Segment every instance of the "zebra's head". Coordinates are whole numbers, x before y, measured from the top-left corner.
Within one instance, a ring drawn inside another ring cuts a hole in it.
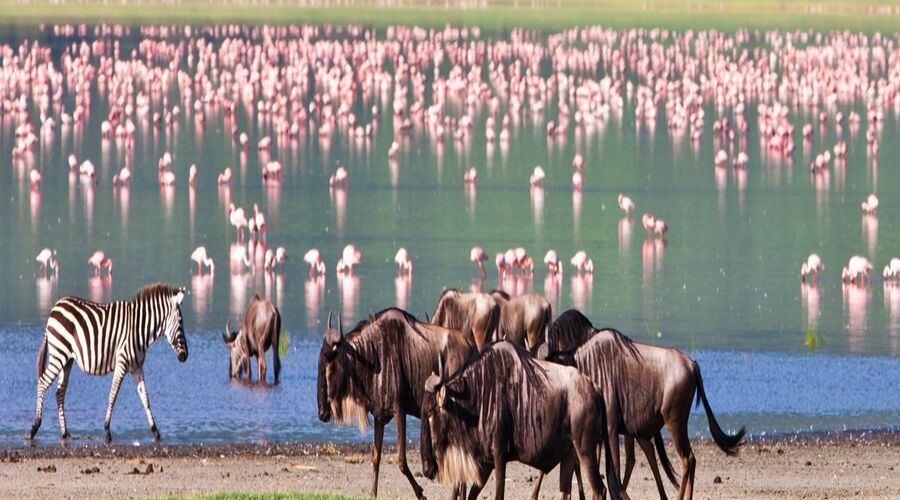
[[[180,306],[185,294],[185,288],[178,288],[172,296],[172,307],[164,322],[163,326],[165,335],[176,354],[177,358],[180,362],[185,362],[188,357],[188,349],[186,339],[184,332],[182,312]]]

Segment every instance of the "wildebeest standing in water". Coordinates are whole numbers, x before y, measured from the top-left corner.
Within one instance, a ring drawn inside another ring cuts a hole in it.
[[[483,349],[485,344],[494,339],[498,327],[500,316],[500,306],[491,295],[483,293],[465,293],[453,288],[444,291],[440,297],[435,312],[431,319],[432,324],[463,332],[477,347],[479,351]]]
[[[522,346],[534,355],[547,329],[551,323],[552,313],[550,304],[543,296],[532,294],[511,297],[505,292],[498,290],[492,290],[491,295],[500,306],[500,317],[497,334],[498,339],[505,339]]]
[[[506,462],[518,461],[547,473],[560,464],[560,489],[565,499],[570,495],[572,473],[580,463],[596,498],[602,498],[605,493],[597,462],[597,448],[602,441],[607,453],[607,474],[612,498],[618,498],[619,485],[610,460],[609,443],[605,430],[603,397],[589,379],[573,368],[535,360],[523,349],[505,340],[491,345],[460,371],[450,377],[444,368],[440,376],[433,374],[426,382],[426,395],[422,405],[421,434],[421,450],[424,473],[430,479],[437,477],[444,482],[477,484],[479,489],[484,485],[492,470],[496,469],[496,499],[504,498]],[[469,498],[477,498],[477,489],[471,492]]]
[[[258,383],[265,383],[267,368],[265,356],[266,351],[272,348],[273,354],[274,382],[278,383],[280,371],[279,347],[281,324],[281,315],[272,301],[261,299],[257,293],[250,302],[238,331],[230,331],[230,321],[226,323],[223,339],[230,350],[229,373],[230,378],[241,378],[245,371],[249,382],[253,380],[250,363],[251,357],[256,357],[258,365]]]
[[[462,333],[435,325],[418,322],[411,314],[396,308],[389,308],[360,323],[345,335],[339,317],[339,330],[331,329],[331,312],[318,363],[317,395],[319,419],[327,423],[333,416],[338,423],[349,424],[355,419],[363,431],[368,424],[368,414],[372,414],[375,428],[373,456],[373,480],[371,494],[377,496],[379,471],[384,427],[392,419],[396,419],[396,425],[399,466],[418,498],[424,498],[422,489],[413,476],[406,461],[406,415],[419,417],[426,378],[438,368],[438,358],[442,350],[446,353],[447,364],[452,370],[460,367],[477,352],[474,345]]]
[[[696,461],[692,451],[688,434],[688,422],[695,393],[698,405],[703,402],[713,440],[726,454],[735,455],[746,431],[743,427],[734,435],[728,435],[720,427],[708,403],[699,367],[694,361],[676,349],[639,343],[612,329],[596,330],[586,316],[575,310],[570,310],[563,314],[551,325],[545,345],[540,348],[538,358],[552,360],[575,367],[590,378],[604,395],[608,431],[611,436],[626,435],[626,467],[623,489],[627,487],[634,463],[633,443],[627,436],[644,440],[642,446],[651,463],[661,497],[666,497],[648,441],[655,438],[665,469],[667,463],[659,432],[664,424],[670,432],[675,449],[681,459],[683,476],[678,498],[692,498]],[[611,439],[612,455],[617,473],[619,472],[618,439]],[[669,465],[666,471],[672,481],[676,482]]]

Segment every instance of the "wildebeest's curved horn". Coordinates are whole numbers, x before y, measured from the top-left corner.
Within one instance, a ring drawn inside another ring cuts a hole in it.
[[[223,340],[227,343],[235,342],[233,341],[237,338],[237,333],[232,333],[230,329],[230,319],[226,321],[225,329],[223,333]]]
[[[430,393],[434,393],[441,383],[440,377],[434,372],[426,379],[425,386],[425,390]]]
[[[447,377],[444,360],[445,354],[443,350],[439,353],[438,360],[438,372],[440,376],[440,381],[446,381]]]
[[[328,315],[327,322],[327,329],[331,329],[332,327],[332,316],[333,312],[330,308]]]
[[[344,334],[342,324],[342,316],[343,315],[339,314],[339,331],[341,335],[342,338]]]

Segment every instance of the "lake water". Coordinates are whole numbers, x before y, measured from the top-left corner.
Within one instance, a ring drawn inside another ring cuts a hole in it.
[[[174,124],[155,128],[150,120],[137,118],[133,150],[117,139],[101,140],[101,122],[109,112],[108,92],[93,82],[88,116],[81,125],[59,126],[46,137],[38,131],[41,112],[30,97],[28,111],[39,138],[33,153],[14,158],[16,113],[9,109],[0,119],[0,280],[6,284],[0,308],[0,445],[21,444],[34,412],[34,361],[48,310],[57,298],[69,294],[101,300],[126,299],[143,284],[160,281],[184,285],[190,291],[183,308],[192,358],[181,366],[163,341],[150,351],[145,372],[154,412],[165,440],[183,442],[368,439],[356,431],[319,423],[315,409],[316,358],[328,310],[342,314],[345,326],[394,304],[423,317],[444,287],[496,287],[548,295],[556,313],[575,306],[600,326],[613,326],[638,340],[676,346],[699,360],[712,407],[726,429],[746,424],[752,434],[852,428],[897,428],[900,416],[900,287],[874,282],[870,287],[842,286],[839,271],[852,254],[866,255],[879,270],[900,251],[900,181],[897,107],[885,109],[877,163],[866,149],[865,103],[841,100],[831,107],[792,109],[797,147],[792,161],[772,159],[759,144],[755,100],[748,106],[747,169],[713,168],[717,144],[710,131],[718,110],[706,101],[706,132],[697,144],[666,129],[664,104],[654,127],[636,121],[633,99],[598,123],[548,141],[545,122],[558,117],[554,98],[540,114],[524,110],[511,120],[509,144],[489,144],[485,138],[486,101],[475,104],[472,136],[457,143],[451,133],[441,142],[417,122],[403,139],[395,162],[387,157],[398,123],[391,119],[393,89],[389,86],[353,100],[360,123],[372,123],[374,104],[382,111],[371,139],[358,139],[340,125],[329,139],[320,137],[312,123],[296,139],[276,138],[272,121],[238,100],[236,117],[225,119],[222,105],[200,104],[206,123],[199,125],[173,77],[167,106],[180,102],[183,112]],[[227,352],[219,334],[227,318],[238,319],[254,292],[272,298],[281,310],[286,338],[282,383],[271,389],[250,388],[227,380]],[[550,280],[541,264],[532,278],[499,283],[493,266],[482,284],[467,256],[475,244],[492,254],[521,245],[539,262],[548,249],[557,249],[566,262],[577,249],[587,250],[596,265],[593,277],[576,276],[568,263],[561,281]],[[230,201],[249,210],[257,202],[268,218],[268,248],[284,246],[291,256],[285,272],[231,271],[227,262],[236,237],[225,210]],[[75,369],[67,397],[68,425],[79,440],[100,441],[110,377],[86,377]],[[840,132],[850,151],[844,167],[832,166],[829,177],[811,177],[807,164],[839,139],[831,125],[804,146],[798,129],[821,111],[863,114],[863,127]],[[24,39],[48,47],[56,69],[70,44],[116,37],[54,34],[51,28],[19,27],[4,30],[2,41],[13,48],[2,56],[4,67],[23,66],[12,56]],[[124,383],[112,424],[116,440],[146,442],[150,436],[131,379]],[[665,219],[670,227],[666,245],[646,241],[639,216],[647,210]],[[821,255],[827,266],[817,287],[800,287],[799,266],[812,251]],[[97,165],[97,186],[70,179],[66,157],[72,153]],[[362,250],[362,262],[352,277],[337,277],[333,267],[348,242]],[[58,279],[38,276],[34,256],[44,247],[56,248],[61,268]],[[116,262],[113,279],[95,279],[86,259],[100,248]],[[196,245],[205,245],[218,267],[214,276],[198,277],[189,257]],[[309,281],[302,256],[311,247],[319,248],[328,267],[327,278]],[[52,389],[47,396],[40,441],[54,444],[58,436]],[[157,183],[157,162],[166,150],[172,152],[176,186],[162,189]],[[285,165],[282,182],[264,186],[259,167],[272,157]],[[411,279],[396,278],[395,250],[407,247],[416,268]],[[584,190],[573,194],[571,159],[579,151],[586,159]],[[344,164],[351,175],[346,190],[329,190],[327,177]],[[876,218],[861,218],[859,205],[871,191],[882,200]],[[111,177],[128,161],[134,174],[130,187],[114,190]],[[138,45],[142,35],[136,27],[119,39],[122,58]],[[615,204],[620,191],[634,198],[637,212],[628,220]],[[527,179],[537,164],[548,172],[543,189],[531,190]],[[463,188],[462,173],[472,165],[480,172],[477,190]],[[236,172],[230,188],[219,188],[215,178],[228,165]],[[30,191],[28,173],[33,166],[44,174],[39,194]],[[250,137],[246,153],[231,137],[232,122]],[[353,37],[344,30],[309,34],[311,40]],[[452,97],[444,112],[459,118],[465,101]],[[268,135],[275,139],[271,153],[257,152],[257,140]],[[61,103],[70,114],[76,99],[67,85]],[[706,434],[704,415],[692,418],[692,433]],[[188,166],[199,166],[197,186],[187,187]],[[258,32],[238,35],[250,45],[262,43]],[[424,94],[427,108],[433,97],[431,68]],[[61,106],[51,105],[46,112],[60,123]],[[221,39],[208,32],[204,38],[219,51]],[[9,100],[20,94],[9,85],[0,94]],[[546,56],[536,70],[551,75]],[[761,39],[740,42],[770,50]],[[186,36],[180,31],[166,37],[177,44]],[[307,105],[316,88],[310,87],[302,97]],[[191,75],[195,70],[183,59],[180,68]],[[481,36],[508,40],[511,33]],[[150,111],[162,109],[156,94]],[[297,41],[296,33],[274,34]]]

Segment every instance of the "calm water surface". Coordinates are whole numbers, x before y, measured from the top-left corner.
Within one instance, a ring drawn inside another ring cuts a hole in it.
[[[846,166],[824,183],[811,179],[806,164],[837,140],[832,128],[802,148],[798,129],[793,163],[765,157],[757,138],[755,106],[749,106],[748,166],[745,172],[713,169],[716,146],[708,132],[697,145],[667,132],[662,108],[657,126],[636,125],[632,103],[602,123],[548,142],[543,124],[557,113],[555,107],[512,120],[509,146],[487,144],[483,134],[487,106],[476,107],[472,139],[440,142],[415,125],[394,163],[386,155],[394,137],[390,90],[359,99],[355,108],[363,124],[372,121],[372,103],[384,110],[372,139],[354,139],[339,127],[329,142],[312,133],[278,144],[270,154],[285,165],[281,185],[263,187],[259,166],[271,157],[252,148],[242,153],[223,122],[221,107],[205,107],[206,125],[201,128],[187,111],[174,125],[158,129],[138,119],[134,150],[100,137],[100,124],[108,109],[107,100],[95,84],[89,119],[80,127],[59,127],[24,160],[11,158],[16,123],[11,112],[0,117],[0,278],[5,285],[0,309],[0,444],[20,444],[34,414],[34,361],[47,312],[56,299],[68,293],[100,300],[126,299],[141,285],[160,280],[188,287],[184,310],[192,358],[181,366],[164,342],[151,348],[145,372],[155,415],[165,438],[171,442],[367,439],[354,429],[337,429],[317,421],[315,395],[316,359],[327,311],[341,312],[346,325],[394,304],[423,317],[444,287],[495,287],[547,295],[556,313],[575,306],[601,326],[614,326],[638,340],[679,347],[700,361],[711,403],[725,428],[746,424],[752,433],[898,426],[900,419],[900,286],[842,287],[838,272],[852,254],[867,255],[879,269],[900,251],[900,172],[893,161],[900,156],[896,111],[886,110],[878,167],[865,152],[865,131],[842,133],[850,148]],[[238,318],[255,292],[273,299],[281,309],[286,338],[282,383],[271,389],[250,388],[228,381],[226,349],[219,334],[227,318]],[[552,247],[567,260],[579,248],[590,253],[597,268],[592,278],[575,277],[570,266],[559,283],[546,278],[542,264],[532,278],[498,283],[495,271],[479,284],[467,253],[476,243],[492,254],[521,244],[538,260]],[[227,264],[234,235],[225,210],[230,201],[249,210],[257,202],[269,220],[268,247],[285,246],[292,258],[284,273],[231,272]],[[68,425],[80,439],[99,442],[110,377],[87,377],[75,369],[67,397]],[[112,424],[116,439],[147,441],[149,434],[131,379],[124,383]],[[33,27],[8,31],[2,40],[15,48],[26,38],[52,47],[56,58],[76,37],[54,37]],[[271,123],[240,104],[235,121],[253,143],[272,132]],[[646,242],[639,215],[646,210],[665,218],[671,229],[665,246]],[[70,182],[66,158],[71,152],[97,165],[98,186]],[[811,251],[821,255],[827,267],[817,288],[801,288],[798,266]],[[364,257],[354,277],[337,278],[333,270],[342,247],[352,242]],[[34,257],[43,246],[57,248],[61,269],[58,279],[37,277]],[[196,245],[205,245],[218,266],[214,276],[193,276],[189,256]],[[324,280],[310,281],[301,255],[311,246],[321,250],[330,272]],[[113,279],[94,279],[86,259],[100,248],[116,261]],[[174,155],[175,188],[159,188],[155,163],[168,150]],[[58,437],[52,389],[48,394],[40,440],[54,444]],[[401,245],[407,247],[416,266],[412,279],[395,278],[394,252]],[[587,158],[584,192],[572,194],[570,163],[577,151]],[[882,199],[877,220],[862,221],[858,204],[873,190]],[[349,167],[350,181],[347,190],[329,192],[328,178],[340,164]],[[130,188],[114,191],[110,178],[128,160],[134,175]],[[618,192],[626,192],[637,202],[637,216],[627,220],[615,204]],[[543,190],[530,191],[527,179],[536,164],[548,171]],[[480,171],[477,191],[464,190],[461,175],[472,165]],[[31,193],[27,172],[34,165],[44,173],[40,193]],[[229,189],[218,188],[215,177],[228,165],[236,170]],[[865,114],[864,103],[839,103],[830,110]],[[193,162],[200,168],[197,186],[187,187],[187,170]],[[705,433],[705,416],[692,418],[692,433]],[[813,109],[791,114],[799,124],[814,118]],[[807,329],[819,339],[816,349],[806,347]],[[458,116],[463,106],[451,101],[446,112]],[[135,34],[122,40],[123,51],[134,45]],[[39,110],[29,106],[33,121],[39,123]],[[177,82],[170,91],[175,103],[179,93]]]

